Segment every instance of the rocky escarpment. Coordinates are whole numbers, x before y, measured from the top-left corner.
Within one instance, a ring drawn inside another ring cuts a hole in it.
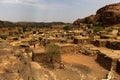
[[[120,22],[120,3],[116,4],[114,4],[108,5],[98,10],[96,14],[96,18],[98,16],[99,17],[98,21],[101,22],[106,26],[117,24],[119,24]]]
[[[92,24],[90,23],[95,23],[94,19],[95,17],[95,15],[91,15],[82,19],[80,19],[80,18],[73,22],[73,24],[78,25],[80,25],[80,23],[85,23],[90,24],[88,23]]]
[[[115,3],[117,4],[113,4],[107,5],[103,7],[98,10],[97,11],[95,15],[89,16],[85,18],[81,19],[79,19],[75,21],[74,22],[73,24],[77,25],[81,23],[87,23],[88,24],[89,23],[96,24],[100,23],[104,25],[105,26],[109,26],[117,24],[120,24],[120,3]]]

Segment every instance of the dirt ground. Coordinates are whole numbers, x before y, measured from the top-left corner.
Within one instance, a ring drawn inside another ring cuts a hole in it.
[[[108,71],[102,67],[95,61],[96,57],[97,56],[88,56],[81,54],[62,54],[62,61],[64,62],[65,68],[66,69],[56,69],[52,70],[50,69],[50,72],[53,72],[50,74],[54,74],[53,75],[56,79],[57,80],[100,80],[106,77],[106,73],[107,74],[110,72]],[[38,48],[43,48],[41,47],[35,46]],[[114,80],[118,80],[120,79],[116,79]],[[48,69],[49,69],[49,68],[45,68]]]
[[[83,71],[82,73],[86,72],[84,73],[88,73],[89,78],[91,77],[98,78],[95,80],[102,78],[106,77],[104,76],[109,72],[102,67],[95,61],[95,57],[88,56],[80,54],[73,55],[71,54],[62,54],[62,59],[64,62],[65,63],[76,65],[80,65],[78,66],[82,69],[80,70]],[[83,68],[80,67],[83,66]],[[84,69],[87,68],[86,70]],[[82,70],[83,69],[85,70]]]

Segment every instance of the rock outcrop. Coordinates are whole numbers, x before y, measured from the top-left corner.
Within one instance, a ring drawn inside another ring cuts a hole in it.
[[[87,18],[79,19],[73,22],[75,23],[72,24],[77,24],[75,25],[82,23],[87,23],[88,24],[89,23],[96,24],[100,23],[104,25],[105,26],[109,26],[117,24],[120,24],[120,3],[115,3],[117,4],[113,4],[107,5],[103,7],[98,10],[97,9],[96,15],[85,17]]]
[[[116,3],[118,4],[114,4],[108,5],[104,7],[99,9],[96,14],[96,18],[98,16],[99,17],[98,20],[100,23],[101,21],[103,25],[104,24],[106,26],[114,25],[115,24],[119,24],[120,22],[120,3]]]
[[[80,25],[80,23],[84,23],[91,24],[96,22],[94,20],[95,16],[95,15],[91,15],[82,19],[78,19],[72,23],[75,25]]]

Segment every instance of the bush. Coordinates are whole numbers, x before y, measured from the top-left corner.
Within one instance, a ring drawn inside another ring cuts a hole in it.
[[[0,38],[6,40],[7,39],[7,35],[0,35]]]
[[[71,30],[73,28],[69,26],[65,26],[64,25],[63,30]]]
[[[61,60],[60,47],[59,46],[54,44],[51,44],[46,47],[45,55],[46,53],[46,58],[47,58],[49,63],[50,63],[53,68],[54,68],[54,63]]]
[[[105,29],[101,26],[95,26],[94,25],[93,30],[95,33],[101,31]]]

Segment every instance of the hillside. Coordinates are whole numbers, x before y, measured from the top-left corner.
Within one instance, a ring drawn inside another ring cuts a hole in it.
[[[0,20],[0,27],[17,27],[15,26],[22,27],[27,27],[25,26],[30,27],[51,27],[53,25],[64,25],[66,23],[62,22],[16,22],[4,21]]]
[[[81,23],[94,24],[99,24],[97,23],[104,25],[105,26],[109,26],[117,24],[120,24],[120,3],[117,3],[113,4],[107,5],[103,7],[98,10],[97,11],[95,15],[93,15],[86,17],[82,19],[77,19],[77,20],[73,22],[73,24],[78,25]]]

